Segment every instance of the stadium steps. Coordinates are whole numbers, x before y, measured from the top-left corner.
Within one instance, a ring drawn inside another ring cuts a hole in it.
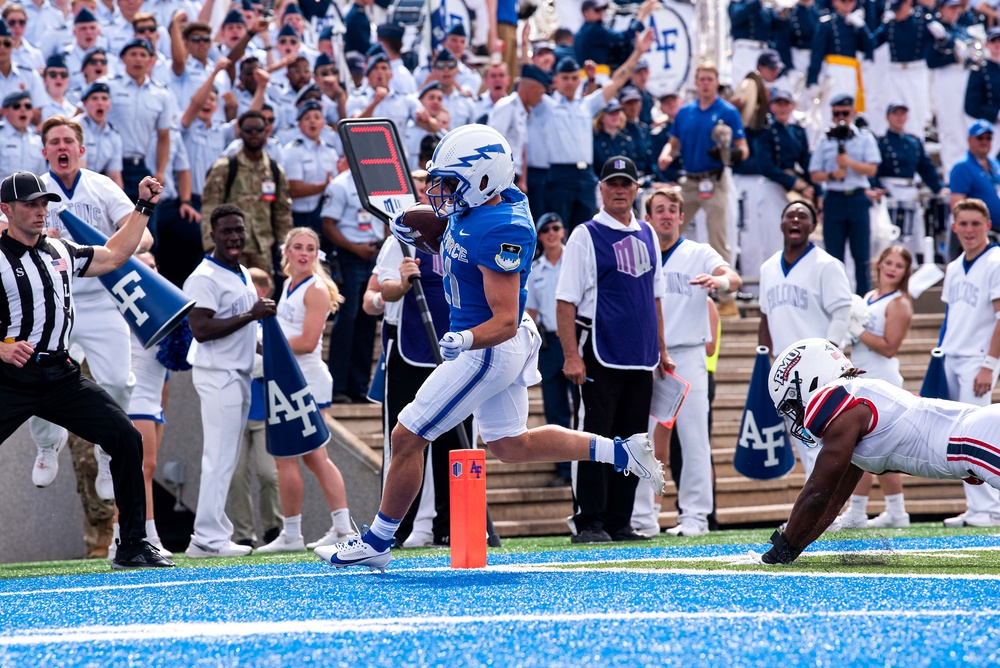
[[[712,456],[716,474],[717,517],[721,525],[734,525],[779,522],[785,520],[805,479],[798,462],[791,473],[775,481],[754,481],[739,475],[732,466],[749,381],[754,362],[759,318],[746,317],[740,320],[723,320],[722,347],[713,409]],[[500,462],[488,453],[487,498],[497,531],[502,536],[567,535],[566,518],[572,514],[572,493],[568,486],[548,486],[557,475],[553,464],[511,464]],[[942,319],[941,313],[917,313],[900,353],[901,369],[907,390],[918,390],[929,359],[929,351],[936,343]],[[934,515],[957,514],[966,508],[962,484],[957,482],[906,478],[904,482],[907,508],[911,515]],[[382,462],[382,435],[380,409],[377,404],[332,405],[330,414],[343,428],[349,430],[371,449],[373,461]],[[663,528],[676,524],[676,488],[668,481],[660,522]],[[544,424],[540,387],[529,388],[529,427]],[[872,492],[869,514],[873,516],[884,509],[881,492],[877,484]],[[1000,392],[996,392],[993,399],[1000,402]]]

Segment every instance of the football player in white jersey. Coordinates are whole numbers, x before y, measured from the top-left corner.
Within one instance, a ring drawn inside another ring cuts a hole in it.
[[[987,207],[982,201],[972,198],[958,201],[953,208],[952,233],[958,237],[964,253],[948,265],[944,281],[942,300],[948,305],[940,346],[945,355],[944,362],[950,399],[980,406],[989,405],[1000,367],[1000,254],[1000,248],[987,237],[991,225]],[[967,511],[945,521],[945,526],[1000,526],[1000,495],[994,488],[966,486]]]
[[[852,362],[866,371],[866,378],[880,379],[899,387],[904,384],[896,354],[909,329],[913,311],[908,291],[908,282],[913,259],[909,251],[901,246],[890,246],[881,253],[876,264],[875,277],[875,288],[863,297],[868,312],[867,325],[852,344],[851,353]],[[884,495],[886,510],[877,517],[869,521],[866,510],[874,476],[867,472],[850,498],[848,509],[834,521],[829,530],[833,531],[845,528],[860,528],[907,527],[911,524],[903,502],[902,478],[898,473],[889,473],[879,476],[879,485]]]
[[[82,127],[77,121],[56,115],[42,124],[43,154],[51,170],[40,178],[48,191],[59,194],[68,210],[109,238],[125,223],[134,205],[121,189],[107,177],[79,166],[85,152]],[[128,326],[108,292],[97,278],[76,279],[74,286],[76,313],[70,342],[82,348],[94,379],[126,411],[134,380],[130,368],[130,336]],[[65,443],[67,435],[64,429],[39,418],[30,420],[31,435],[39,449],[32,475],[34,484],[42,488],[51,483],[58,470],[58,452]],[[114,493],[107,456],[97,444],[94,451],[99,465],[95,491],[105,500],[113,500]],[[46,235],[72,238],[54,209],[47,214]],[[146,252],[154,241],[149,231],[145,230],[137,252]]]
[[[332,377],[322,357],[322,333],[328,317],[344,301],[336,285],[319,262],[320,242],[318,235],[311,228],[299,227],[289,231],[284,240],[282,270],[288,278],[283,287],[283,294],[277,308],[277,320],[297,361],[318,408],[322,410],[330,405],[332,394]],[[259,548],[258,553],[290,552],[336,544],[353,534],[343,477],[323,447],[301,456],[302,462],[315,474],[331,512],[332,527],[321,539],[306,545],[301,532],[303,484],[298,457],[275,457],[283,517],[283,529],[275,540]]]
[[[758,333],[758,345],[767,346],[771,351],[782,350],[795,341],[811,337],[823,337],[832,342],[840,343],[849,331],[852,293],[843,263],[816,246],[808,239],[817,226],[816,211],[805,202],[794,202],[787,205],[782,212],[780,225],[784,241],[783,249],[765,261],[760,270],[760,308],[762,313]],[[795,445],[807,476],[811,473],[818,452],[796,440]]]
[[[969,486],[1000,487],[1000,405],[978,407],[963,403],[918,397],[885,381],[860,377],[864,371],[854,367],[839,349],[824,339],[807,339],[791,345],[777,357],[768,374],[768,389],[779,413],[792,420],[792,431],[800,438],[820,443],[815,469],[796,500],[787,524],[771,535],[772,548],[759,559],[766,564],[790,563],[829,526],[865,471],[877,474],[896,472],[929,478],[962,480]]]
[[[706,290],[737,291],[742,285],[742,279],[709,244],[695,242],[679,235],[684,222],[683,199],[677,191],[657,190],[645,201],[646,217],[658,237],[666,294],[660,303],[665,342],[675,365],[674,373],[690,383],[689,393],[675,423],[683,456],[678,496],[680,511],[677,526],[666,531],[674,536],[698,536],[708,533],[708,517],[713,508],[711,448],[707,418],[709,404],[705,346],[712,339]],[[632,523],[637,529],[659,533],[658,519],[662,497],[653,499],[652,490],[645,486],[637,491]],[[669,456],[671,435],[669,429],[651,416],[651,434],[657,458],[664,462]],[[664,379],[654,372],[650,415],[659,417],[665,414]]]

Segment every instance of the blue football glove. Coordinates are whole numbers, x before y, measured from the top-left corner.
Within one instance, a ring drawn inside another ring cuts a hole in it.
[[[390,231],[398,240],[410,246],[416,246],[412,236],[413,228],[402,223],[404,212],[401,212],[394,217],[390,223]]]
[[[449,332],[444,335],[439,342],[439,345],[442,356],[445,361],[451,361],[457,358],[461,352],[471,348],[473,341],[473,334],[468,330],[464,330],[460,332]]]

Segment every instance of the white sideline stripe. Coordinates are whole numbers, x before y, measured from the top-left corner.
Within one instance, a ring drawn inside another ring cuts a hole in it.
[[[790,613],[755,611],[715,611],[695,612],[667,611],[558,614],[527,614],[408,617],[373,619],[343,619],[272,622],[206,622],[116,626],[110,625],[39,630],[0,638],[0,647],[34,646],[44,644],[78,644],[121,641],[291,635],[296,636],[310,634],[335,635],[358,633],[414,632],[436,628],[451,628],[477,624],[548,624],[606,621],[645,621],[726,620],[742,619],[775,621],[779,620],[861,618],[915,619],[947,617],[957,619],[1000,617],[1000,610],[858,610]]]
[[[654,572],[669,574],[801,576],[843,578],[945,579],[949,580],[972,579],[1000,579],[1000,575],[972,574],[951,575],[947,574],[915,574],[911,573],[889,574],[838,572],[829,573],[791,570],[794,566],[777,566],[772,570],[703,570],[688,568],[623,568],[612,566],[610,561],[583,562],[579,561],[545,562],[488,566],[483,570],[489,572],[525,572],[558,570],[564,572]],[[359,569],[337,570],[320,573],[300,573],[136,583],[71,587],[0,592],[0,598],[37,595],[193,586],[217,583],[235,583],[302,578],[314,578],[369,575],[369,571]],[[998,547],[966,547],[943,550],[939,548],[885,550],[808,552],[806,556],[913,554],[992,550],[1000,550]],[[618,559],[632,563],[720,561],[724,562],[738,558],[741,554],[699,557],[647,557],[635,559]],[[456,572],[449,567],[419,567],[394,572],[399,573]],[[608,566],[586,566],[590,564],[608,564]]]

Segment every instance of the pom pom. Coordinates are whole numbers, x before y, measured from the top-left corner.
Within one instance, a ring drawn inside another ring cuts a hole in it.
[[[158,362],[170,371],[186,371],[192,368],[186,359],[193,337],[186,317],[178,326],[160,341],[156,357]]]

